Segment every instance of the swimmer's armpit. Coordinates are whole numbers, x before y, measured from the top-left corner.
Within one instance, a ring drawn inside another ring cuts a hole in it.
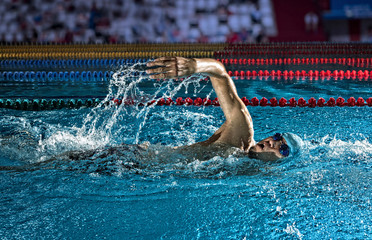
[[[196,69],[196,62],[194,59],[190,59],[181,57],[163,57],[156,59],[152,62],[147,63],[147,67],[151,67],[151,69],[147,69],[146,74],[150,74],[150,78],[155,79],[159,79],[179,77],[183,77],[191,75],[195,73]]]

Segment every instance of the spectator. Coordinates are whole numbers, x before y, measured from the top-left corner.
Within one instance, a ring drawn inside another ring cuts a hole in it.
[[[226,42],[231,43],[237,43],[241,42],[241,40],[238,33],[232,30],[230,30],[230,32],[228,36],[226,38]]]
[[[189,36],[188,37],[190,42],[197,42],[197,41],[201,36],[201,32],[197,23],[191,23],[190,26]]]
[[[372,26],[369,26],[368,29],[367,34],[366,38],[367,37],[366,41],[372,43]]]
[[[243,29],[238,33],[240,41],[243,43],[246,43],[251,41],[250,38],[250,34],[246,28],[244,26]]]
[[[227,20],[221,19],[220,19],[217,33],[216,37],[215,42],[224,42],[226,41],[226,37],[230,34],[230,30],[227,24]]]
[[[197,42],[200,43],[208,43],[209,41],[208,37],[202,33],[201,34],[200,36],[197,40]]]
[[[77,42],[136,42],[140,41],[163,42],[223,42],[227,40],[231,42],[249,42],[253,38],[263,38],[265,30],[261,22],[262,14],[258,7],[259,0],[244,1],[240,0],[180,0],[176,1],[166,0],[115,0],[111,1],[95,0],[74,1],[70,0],[38,0],[18,1],[6,0],[0,6],[0,11],[2,12],[0,30],[1,41],[18,42],[26,41],[31,42],[62,42],[66,43]]]
[[[310,11],[305,15],[304,19],[306,27],[306,31],[308,32],[312,32],[316,33],[318,29],[318,20],[319,22],[318,16],[314,13],[316,12]]]

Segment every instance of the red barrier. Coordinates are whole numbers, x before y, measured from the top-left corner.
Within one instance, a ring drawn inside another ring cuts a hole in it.
[[[367,80],[372,78],[372,71],[364,70],[358,70],[360,71],[352,70],[345,70],[347,71],[339,70],[320,70],[322,71],[314,70],[308,70],[310,71],[300,70],[302,71],[296,70],[295,72],[291,70],[285,70],[282,72],[279,70],[271,70],[270,72],[267,70],[253,70],[251,71],[249,70],[245,72],[243,71],[228,71],[229,76],[239,78],[246,79],[250,79],[254,78],[259,77],[259,79],[268,79],[268,77],[277,78],[292,79],[303,80],[307,79],[314,80],[328,80],[332,78],[336,80],[348,79],[357,80],[355,79],[362,80]]]
[[[230,44],[225,47],[223,51],[217,51],[213,54],[216,58],[220,58],[226,56],[234,57],[235,56],[270,55],[288,55],[286,56],[295,55],[319,55],[323,56],[327,55],[338,56],[343,56],[347,55],[351,56],[356,55],[363,55],[365,56],[372,53],[372,45],[367,43],[297,43],[263,43],[261,44]],[[366,63],[366,61],[360,58],[359,63]],[[335,62],[335,57],[329,61],[326,62]],[[339,62],[337,58],[336,57],[336,62]],[[315,63],[315,57],[314,60]]]
[[[372,63],[372,58],[320,58],[315,57],[311,58],[284,58],[252,59],[216,59],[227,66],[234,65],[245,66],[258,65],[308,65],[331,64],[336,64],[346,66],[365,67],[369,67]]]
[[[343,107],[347,106],[350,107],[360,107],[367,106],[372,107],[372,97],[365,100],[360,97],[356,100],[353,96],[346,100],[342,97],[338,97],[336,101],[332,96],[327,102],[324,98],[320,98],[317,100],[313,97],[307,100],[307,101],[302,97],[297,100],[295,98],[291,98],[288,100],[284,98],[280,98],[279,102],[275,97],[269,100],[264,97],[260,99],[256,97],[249,99],[245,97],[241,98],[241,101],[247,106],[259,106],[264,107],[268,106],[275,107],[279,106],[280,107],[297,107],[308,107],[312,108],[319,107],[336,107],[334,106]],[[166,99],[162,98],[158,100],[154,100],[147,102],[138,102],[131,100],[111,99],[116,105],[126,104],[124,105],[152,105],[154,104],[160,106],[180,105],[184,105],[191,106],[189,105],[200,106],[220,106],[218,99],[217,97],[213,100],[206,98],[203,99],[199,97],[194,99],[194,100],[189,97],[183,99],[179,97],[174,101],[170,98]]]

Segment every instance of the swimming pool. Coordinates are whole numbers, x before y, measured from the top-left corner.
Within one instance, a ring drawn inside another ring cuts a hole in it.
[[[23,111],[0,108],[0,193],[0,236],[5,239],[40,238],[67,239],[273,239],[367,239],[372,235],[371,170],[372,145],[371,138],[372,107],[248,107],[255,125],[255,139],[258,140],[276,132],[294,132],[302,138],[305,146],[299,155],[279,162],[265,163],[242,156],[239,152],[223,157],[210,155],[206,160],[185,157],[173,152],[170,148],[207,139],[224,121],[222,110],[214,106],[128,106],[123,104],[119,106],[106,107],[36,111]],[[161,82],[122,77],[109,81],[57,81],[41,83],[37,81],[1,81],[1,98],[53,98],[95,96],[143,96],[147,98],[174,97],[215,97],[209,82],[192,79],[181,82]],[[235,80],[239,96],[273,98],[327,98],[371,97],[371,81],[341,80],[289,80],[267,79]],[[148,150],[131,144],[150,142]]]

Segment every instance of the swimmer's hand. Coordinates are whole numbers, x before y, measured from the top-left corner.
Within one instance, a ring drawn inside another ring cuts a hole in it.
[[[194,74],[196,71],[196,63],[195,59],[179,57],[162,57],[156,59],[152,62],[147,63],[147,67],[151,67],[151,69],[147,69],[145,73],[150,74],[150,79],[161,79],[168,78],[185,77]]]

